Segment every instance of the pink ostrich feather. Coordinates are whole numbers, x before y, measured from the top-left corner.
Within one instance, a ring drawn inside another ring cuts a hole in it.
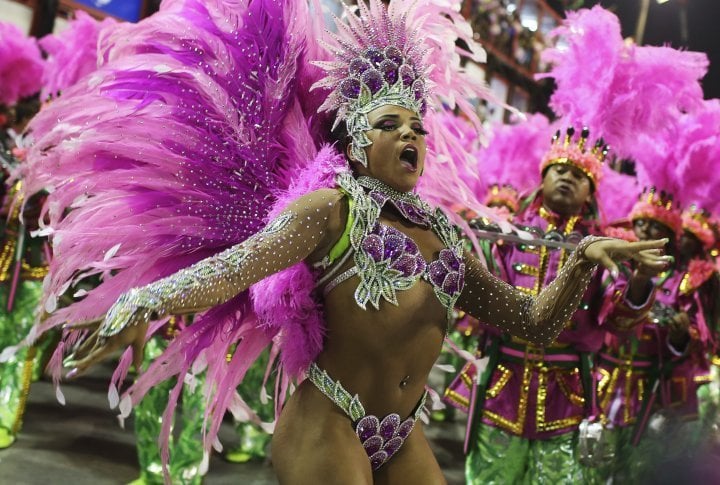
[[[720,212],[720,170],[718,170],[718,160],[720,160],[720,100],[714,99],[704,102],[700,109],[682,116],[679,121],[678,137],[673,146],[676,164],[674,163],[675,175],[682,183],[682,193],[677,195],[682,197],[683,204],[687,207],[693,204],[713,214]]]
[[[101,30],[116,24],[116,21],[109,17],[100,22],[84,12],[79,10],[74,13],[74,19],[70,21],[67,29],[56,35],[51,33],[39,40],[40,46],[47,55],[42,78],[42,84],[41,99],[45,100],[60,93],[77,82],[81,78],[98,68],[98,41]]]
[[[42,212],[40,233],[49,235],[55,250],[42,302],[49,316],[36,330],[34,336],[52,327],[100,318],[122,292],[151,282],[238,243],[261,229],[278,191],[287,185],[294,166],[306,164],[316,151],[297,97],[296,67],[303,62],[304,23],[296,20],[309,16],[304,3],[264,0],[246,3],[234,1],[166,0],[157,14],[137,24],[120,24],[100,40],[102,67],[69,88],[33,120],[29,129],[34,140],[23,174],[28,195],[47,188],[50,193]],[[164,418],[170,423],[180,386],[197,371],[206,368],[209,428],[205,445],[212,444],[226,408],[237,402],[235,388],[259,353],[272,342],[273,333],[258,323],[247,291],[233,299],[198,316],[193,324],[182,332],[119,401],[123,414],[159,381],[180,376]],[[57,299],[88,277],[100,277],[100,284],[66,308],[56,309]],[[224,361],[229,345],[239,343],[233,362]],[[169,427],[162,431],[167,444]]]
[[[471,122],[462,116],[459,116],[448,110],[438,113],[436,124],[444,131],[448,131],[458,143],[462,143],[464,147],[464,151],[458,151],[456,156],[460,157],[460,161],[457,165],[458,172],[458,176],[467,186],[472,188],[479,183],[479,178],[478,161],[476,153],[480,146],[480,138],[477,131]]]
[[[567,12],[567,16],[562,25],[551,32],[549,37],[562,39],[557,47],[545,50],[542,54],[543,61],[551,63],[553,68],[546,74],[538,75],[539,79],[549,77],[554,78],[557,88],[551,99],[551,106],[557,114],[569,118],[565,124],[572,126],[585,123],[585,117],[591,116],[607,103],[607,93],[613,83],[617,66],[622,60],[624,53],[624,46],[619,21],[616,16],[596,5],[591,11],[585,9],[575,12]],[[593,132],[595,127],[589,126]]]
[[[603,177],[599,185],[596,196],[602,221],[609,224],[613,224],[628,217],[641,189],[638,185],[637,179],[633,176],[619,173],[608,166],[604,164],[603,169]]]
[[[0,104],[12,105],[22,98],[37,94],[41,89],[42,83],[43,62],[40,50],[35,38],[27,36],[15,25],[5,22],[0,22]]]
[[[487,146],[480,148],[477,155],[481,173],[482,185],[477,187],[479,197],[485,198],[490,185],[510,185],[520,194],[529,192],[537,187],[541,180],[538,165],[550,146],[552,135],[552,127],[547,117],[541,114],[527,115],[525,119],[512,124],[497,124],[492,127]]]
[[[274,334],[279,332],[280,357],[284,368],[291,376],[299,376],[316,357],[322,349],[325,325],[321,306],[314,290],[317,275],[304,263],[299,263],[285,270],[266,278],[251,287],[251,294],[253,305],[261,324],[265,326]],[[344,155],[338,153],[333,147],[325,146],[320,151],[315,160],[302,170],[294,174],[290,187],[278,194],[276,202],[268,215],[269,219],[280,214],[288,204],[305,194],[321,188],[335,188],[335,177],[339,172],[348,170]]]

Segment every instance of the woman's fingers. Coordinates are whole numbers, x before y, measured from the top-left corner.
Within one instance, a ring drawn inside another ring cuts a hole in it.
[[[72,378],[82,373],[90,367],[105,359],[112,353],[118,349],[126,346],[133,341],[134,334],[132,326],[119,334],[109,338],[105,338],[101,336],[101,328],[96,329],[69,357],[65,359],[64,366],[73,368],[65,377]]]
[[[645,266],[655,269],[662,269],[666,267],[671,263],[673,259],[671,256],[663,255],[658,255],[655,251],[646,250],[645,251],[641,251],[632,257],[636,260],[636,261]]]
[[[628,243],[628,249],[635,253],[646,250],[653,249],[663,249],[669,241],[666,237],[665,239],[656,240],[640,241],[636,242]]]
[[[599,262],[605,267],[609,270],[613,278],[617,278],[619,274],[619,270],[616,264],[609,256],[605,251],[599,256]]]
[[[638,255],[642,253],[649,256],[653,254],[661,254],[662,250],[666,243],[667,239],[635,242],[631,243],[618,240],[609,239],[600,242],[598,248],[599,250],[610,254],[613,259],[617,261],[621,261],[629,259],[637,259]]]
[[[148,323],[136,315],[132,315],[126,327],[115,335],[106,338],[102,335],[104,328],[100,325],[88,336],[77,347],[64,361],[64,366],[73,368],[66,374],[66,378],[72,378],[82,373],[90,367],[107,358],[116,351],[132,344],[133,350],[133,360],[138,369],[141,364]]]
[[[82,358],[90,352],[97,344],[100,330],[98,328],[92,333],[77,347],[73,353],[76,357],[75,361]]]
[[[87,356],[79,360],[75,361],[75,367],[68,373],[68,377],[73,377],[82,373],[90,367],[104,360],[112,354],[118,347],[117,343],[110,340],[108,340],[101,344],[97,345]]]

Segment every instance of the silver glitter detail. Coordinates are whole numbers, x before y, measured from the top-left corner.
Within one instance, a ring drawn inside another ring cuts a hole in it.
[[[459,299],[457,306],[482,321],[487,322],[513,335],[542,346],[551,345],[578,307],[597,266],[585,259],[584,254],[588,246],[601,238],[587,236],[578,245],[552,283],[543,289],[537,297],[523,293],[507,283],[493,276],[478,259],[466,254],[464,258],[467,266],[465,289]]]
[[[453,251],[456,256],[461,258],[463,245],[458,238],[457,230],[450,223],[446,215],[439,208],[433,213],[431,208],[415,194],[398,192],[379,181],[366,177],[356,180],[349,172],[343,172],[336,177],[336,182],[353,200],[352,210],[353,224],[350,231],[350,240],[354,253],[354,262],[357,267],[360,281],[354,295],[356,302],[361,308],[366,309],[368,302],[377,310],[382,299],[394,305],[398,305],[396,291],[408,290],[422,277],[430,282],[428,275],[404,276],[397,271],[388,267],[384,261],[376,262],[363,246],[364,240],[371,232],[378,221],[381,210],[380,203],[364,191],[364,186],[377,190],[386,196],[408,203],[413,203],[420,209],[431,214],[430,219],[431,228],[445,246]],[[448,321],[452,319],[452,312],[460,293],[448,294],[433,284],[434,293],[446,308]],[[333,280],[330,285],[337,286]],[[464,265],[460,270],[464,272]]]
[[[338,190],[324,189],[309,194],[292,203],[288,209],[274,219],[261,231],[241,243],[148,285],[140,288],[134,288],[121,296],[108,312],[100,330],[100,336],[104,338],[114,336],[128,326],[174,314],[199,313],[228,300],[264,278],[305,259],[317,246],[327,226],[329,215],[342,197]]]

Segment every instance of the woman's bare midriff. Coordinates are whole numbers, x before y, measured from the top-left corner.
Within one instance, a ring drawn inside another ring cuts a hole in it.
[[[404,419],[412,414],[423,394],[428,375],[440,352],[447,325],[446,310],[435,295],[432,286],[423,280],[418,281],[411,289],[397,292],[398,307],[382,300],[379,311],[369,306],[365,311],[355,303],[353,295],[359,280],[354,277],[330,291],[324,302],[327,332],[323,349],[316,362],[333,379],[340,382],[351,395],[358,394],[367,414],[372,414],[381,418],[391,413],[397,413]],[[282,482],[323,472],[334,475],[346,469],[350,475],[338,477],[338,483],[373,483],[369,461],[355,433],[351,420],[341,409],[309,382],[305,380],[288,401],[278,422],[272,446],[273,463]],[[393,468],[420,467],[428,480],[421,483],[443,483],[442,475],[419,424],[398,453],[375,474],[375,483],[384,482],[383,477],[394,476]],[[414,238],[428,262],[444,247],[432,232],[415,227],[407,227],[401,222],[391,219],[382,221],[397,228]],[[322,483],[329,483],[325,473]]]

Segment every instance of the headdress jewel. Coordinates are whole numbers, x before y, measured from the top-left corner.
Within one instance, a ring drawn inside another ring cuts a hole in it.
[[[320,61],[314,63],[326,71],[326,77],[314,84],[312,88],[330,88],[332,91],[318,111],[338,111],[334,127],[344,120],[347,126],[348,135],[352,138],[351,153],[354,159],[367,166],[367,160],[364,149],[372,143],[366,135],[371,128],[366,115],[378,107],[388,104],[398,106],[424,116],[428,103],[427,80],[427,57],[429,52],[418,39],[418,31],[408,29],[408,13],[386,8],[379,0],[371,0],[368,7],[362,1],[358,2],[358,15],[345,6],[346,23],[335,17],[338,32],[332,35],[336,45],[329,47],[337,59],[329,62]]]
[[[684,230],[688,231],[696,237],[703,245],[706,250],[710,250],[715,245],[716,241],[715,234],[713,230],[710,213],[696,205],[694,203],[682,213],[682,225]]]
[[[650,219],[661,223],[668,227],[678,238],[682,232],[682,220],[680,207],[673,199],[673,195],[663,190],[659,191],[653,186],[644,189],[638,201],[634,206],[630,214],[630,219],[633,221],[640,219]]]

